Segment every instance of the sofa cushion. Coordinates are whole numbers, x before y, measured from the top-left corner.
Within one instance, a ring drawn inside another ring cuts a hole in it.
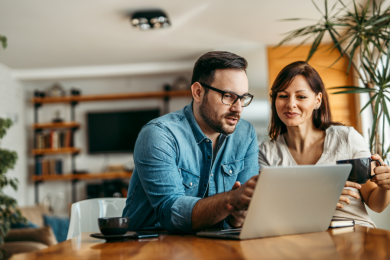
[[[20,208],[20,210],[22,214],[26,219],[39,226],[40,227],[42,227],[44,224],[43,219],[43,215],[51,215],[51,214],[47,207],[43,205],[35,205],[37,206],[24,207]]]
[[[33,228],[29,228],[11,229],[10,231],[5,238],[5,242],[27,241],[38,242],[46,245],[49,246],[56,244],[57,244],[57,241],[51,228],[52,227],[46,226],[48,227]]]

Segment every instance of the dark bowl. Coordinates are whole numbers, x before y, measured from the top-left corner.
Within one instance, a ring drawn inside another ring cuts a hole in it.
[[[99,228],[100,230],[103,235],[121,235],[126,233],[129,226],[130,217],[114,217],[112,218],[98,218],[98,222]]]

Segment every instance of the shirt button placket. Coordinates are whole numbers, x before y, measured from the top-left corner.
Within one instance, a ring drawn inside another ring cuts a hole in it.
[[[211,141],[210,139],[206,139],[207,144],[207,148],[210,148],[208,149],[207,150],[207,162],[206,164],[208,169],[211,171],[211,161],[212,157],[210,155],[212,152],[212,146]],[[202,192],[205,192],[207,188],[207,184],[209,183],[209,178],[208,176],[204,176],[204,183],[205,183],[203,187],[204,187],[204,191]]]

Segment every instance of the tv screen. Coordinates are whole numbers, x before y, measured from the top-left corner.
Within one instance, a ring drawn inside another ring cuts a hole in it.
[[[151,120],[160,116],[160,109],[152,109],[154,110],[130,111],[97,112],[87,113],[87,127],[88,151],[90,154],[107,153],[120,153],[133,152],[136,140],[139,133],[143,126]]]

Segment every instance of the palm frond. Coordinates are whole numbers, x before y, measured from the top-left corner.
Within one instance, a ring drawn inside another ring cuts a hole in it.
[[[362,107],[359,113],[359,115],[374,101],[378,94],[379,93],[377,93],[373,95],[370,99],[365,105],[364,107],[363,105],[363,109]]]

